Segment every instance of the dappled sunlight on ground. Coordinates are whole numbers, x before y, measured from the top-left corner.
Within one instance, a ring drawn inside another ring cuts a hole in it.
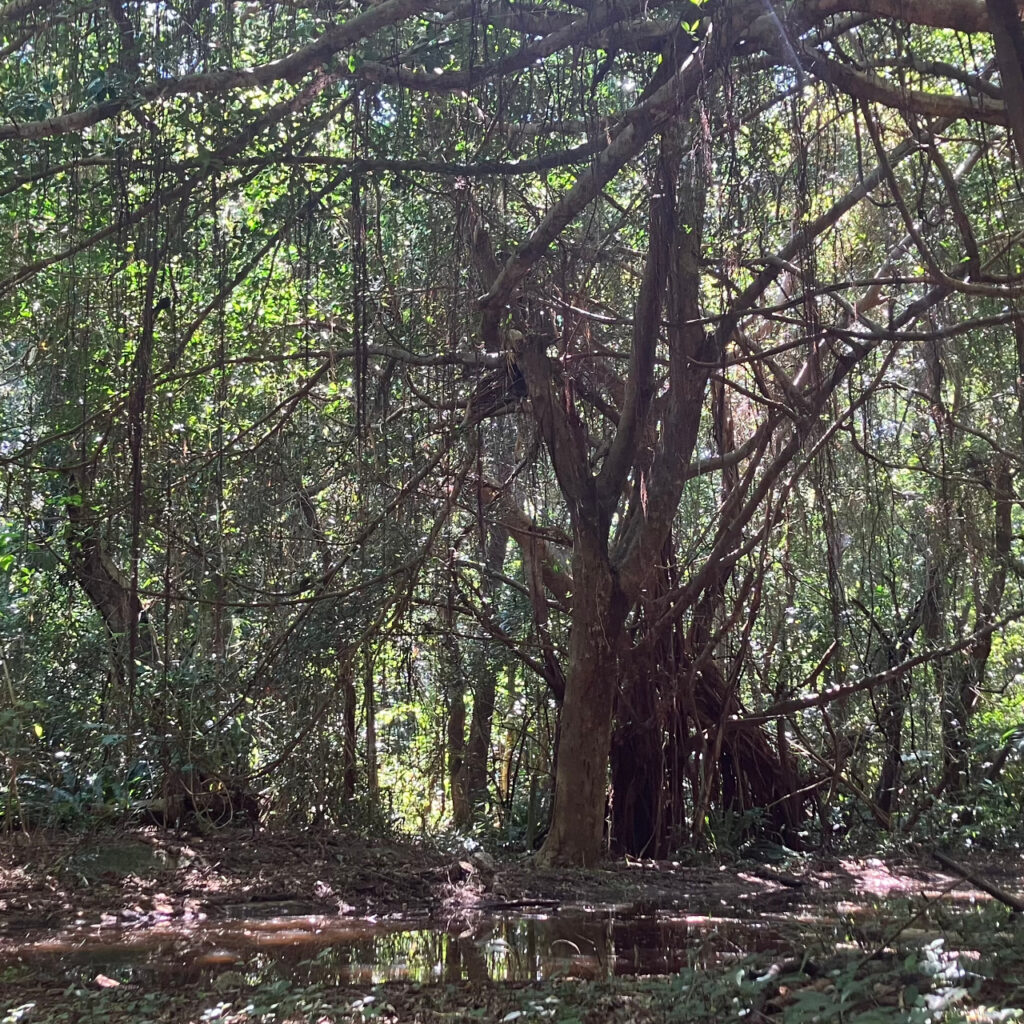
[[[498,863],[481,851],[447,854],[421,845],[372,841],[356,836],[259,836],[240,830],[188,837],[140,830],[74,841],[66,837],[9,838],[0,850],[0,978],[18,1003],[7,1003],[8,1021],[21,1020],[11,1007],[51,1002],[68,993],[108,1001],[135,1021],[142,998],[181,1000],[172,1019],[267,1020],[347,1020],[390,1020],[451,1019],[454,1010],[412,986],[443,982],[461,1000],[464,985],[503,987],[472,998],[498,1012],[545,1018],[530,999],[587,1004],[579,1020],[660,1020],[662,1000],[683,998],[673,985],[704,1001],[750,999],[764,1018],[842,992],[851,1006],[899,1009],[907,999],[974,1000],[970,1005],[1001,1005],[1016,998],[1024,956],[1007,908],[959,878],[922,859],[789,858],[784,867],[744,861],[734,865],[657,862],[608,863],[594,870],[540,871],[525,857]],[[974,865],[1013,893],[1023,889],[1017,860]],[[386,998],[411,1008],[412,1017],[380,1012]],[[565,988],[573,979],[614,986],[608,989]],[[192,1011],[214,995],[229,1009]],[[269,1018],[244,1009],[266,995]],[[316,998],[331,1003],[331,1014],[314,1014]],[[624,978],[633,978],[634,991],[613,988]],[[234,992],[250,993],[236,1005]]]

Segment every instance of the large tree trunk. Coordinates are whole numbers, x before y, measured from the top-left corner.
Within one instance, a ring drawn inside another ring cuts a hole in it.
[[[613,707],[619,679],[619,656],[624,636],[625,605],[606,554],[595,544],[577,543],[573,560],[573,577],[576,584],[569,647],[569,667],[561,718],[554,804],[551,828],[539,855],[540,863],[590,865],[601,858]]]
[[[717,346],[705,333],[700,316],[699,287],[704,187],[702,154],[686,157],[686,181],[677,200],[676,187],[682,155],[682,131],[677,126],[664,135],[656,187],[652,194],[648,254],[637,299],[629,373],[617,428],[599,472],[593,473],[586,427],[577,412],[572,389],[559,382],[560,370],[543,352],[543,338],[517,347],[516,354],[530,396],[533,415],[544,438],[573,522],[573,588],[568,670],[560,726],[552,826],[539,857],[545,863],[586,865],[595,862],[601,854],[613,713],[625,643],[625,618],[654,574],[686,481],[686,470],[695,447],[705,389]],[[670,386],[664,404],[655,408],[655,368],[663,305],[668,305],[673,323],[667,332]],[[615,512],[621,513],[613,556],[608,545]],[[655,420],[662,424],[657,438]]]

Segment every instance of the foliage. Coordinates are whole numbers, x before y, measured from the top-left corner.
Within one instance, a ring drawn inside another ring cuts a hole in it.
[[[480,835],[536,837],[554,804],[553,859],[590,860],[606,813],[613,850],[664,856],[692,843],[734,850],[759,833],[809,848],[862,828],[1003,844],[1019,832],[1022,556],[1018,482],[1024,451],[1024,324],[1020,311],[1022,98],[995,14],[897,12],[881,0],[852,6],[794,3],[774,14],[737,3],[599,4],[584,17],[574,4],[325,3],[83,5],[60,1],[9,5],[0,14],[0,651],[0,813],[4,827],[77,826],[203,791],[261,798],[267,823],[477,828]],[[589,835],[560,819],[585,803]]]

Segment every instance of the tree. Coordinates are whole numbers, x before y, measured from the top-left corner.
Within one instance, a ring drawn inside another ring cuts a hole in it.
[[[280,705],[290,726],[276,758],[313,758],[298,773],[328,773],[330,758],[299,741],[338,730],[351,767],[355,664],[387,664],[397,635],[430,619],[450,641],[462,614],[539,675],[561,706],[553,819],[541,858],[552,863],[591,863],[601,852],[610,757],[613,824],[631,852],[663,848],[687,816],[699,834],[713,807],[739,815],[760,808],[780,835],[799,831],[816,779],[801,779],[786,726],[765,727],[793,689],[777,685],[774,702],[750,682],[769,584],[787,587],[784,547],[806,482],[827,498],[829,466],[860,414],[905,380],[908,347],[975,332],[998,340],[1020,320],[1019,211],[1003,198],[1021,189],[1021,6],[1007,2],[894,5],[885,0],[804,0],[772,9],[755,3],[545,5],[388,0],[365,7],[316,0],[296,5],[168,5],[83,12],[68,3],[12,3],[1,14],[5,108],[0,128],[9,215],[0,274],[18,400],[7,421],[9,469],[24,480],[49,467],[49,510],[73,527],[57,543],[117,647],[130,704],[157,735],[197,727],[174,710],[194,684],[182,668],[199,651],[219,668],[212,731],[232,720],[258,730],[257,691]],[[844,622],[843,523],[824,517],[829,605],[801,683],[829,673],[840,694],[861,692],[849,679],[856,632]],[[464,687],[448,684],[450,774],[463,821],[479,795],[491,700],[483,669],[466,751]],[[996,531],[988,577],[963,625],[983,633],[997,622],[1010,558],[1005,519],[1015,482],[1008,467],[991,479]],[[519,549],[529,634],[513,636],[495,620],[492,594],[502,576],[506,531]],[[890,767],[877,801],[891,810],[903,698],[895,688],[884,725]],[[38,543],[42,520],[33,494],[4,511]],[[541,443],[554,484],[519,483]],[[957,722],[977,674],[943,688]],[[950,567],[920,574],[919,589],[947,595]],[[893,608],[888,645],[899,653],[912,622]],[[519,414],[518,452],[495,423]],[[457,564],[472,535],[482,555],[471,570]],[[989,657],[981,638],[972,647],[975,668]],[[926,626],[938,647],[960,642]],[[363,704],[370,729],[372,678]]]

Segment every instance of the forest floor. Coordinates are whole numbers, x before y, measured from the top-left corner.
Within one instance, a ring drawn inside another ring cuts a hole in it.
[[[791,857],[782,867],[754,863],[615,862],[589,871],[540,871],[525,857],[497,862],[478,849],[449,852],[414,842],[375,840],[352,834],[282,836],[231,828],[193,837],[141,829],[82,837],[16,834],[0,839],[0,1022],[144,1021],[248,1022],[483,1021],[630,1022],[729,1020],[762,1021],[843,1021],[1017,1020],[1024,1005],[1024,927],[1009,907],[928,858]],[[1024,893],[1024,859],[1015,854],[970,859],[974,871],[1012,896]]]

